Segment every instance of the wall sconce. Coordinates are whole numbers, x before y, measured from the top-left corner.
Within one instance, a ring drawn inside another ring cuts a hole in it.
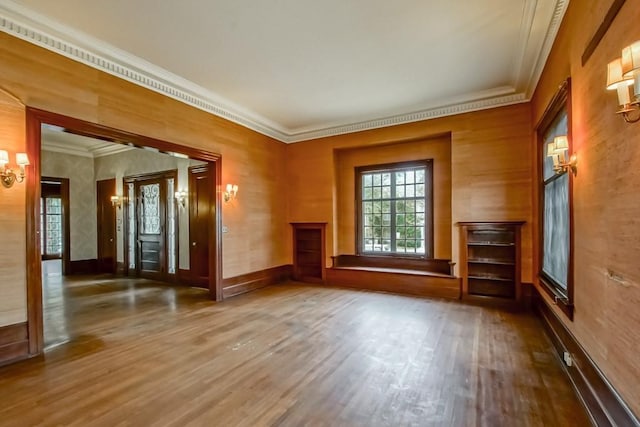
[[[116,195],[110,197],[110,200],[113,207],[118,207],[116,208],[121,209],[122,205],[122,199],[120,196]]]
[[[0,150],[0,178],[4,187],[8,188],[12,187],[15,182],[22,183],[25,178],[25,167],[30,164],[28,157],[26,153],[16,153],[16,163],[19,168],[19,172],[16,174],[11,168],[6,165],[9,163],[9,153],[5,150]]]
[[[575,177],[577,174],[577,157],[575,153],[571,156],[567,162],[566,155],[569,148],[568,138],[565,134],[560,136],[556,136],[553,141],[548,144],[547,149],[547,156],[552,157],[554,166],[554,171],[558,173],[571,171]]]
[[[622,115],[626,123],[634,123],[640,121],[640,41],[637,41],[622,50],[622,56],[613,61],[608,64],[607,87],[608,90],[617,90],[618,98],[618,102],[621,108],[617,113]],[[633,86],[633,93],[634,99],[632,100],[630,94],[630,86]]]
[[[184,208],[186,207],[187,195],[188,195],[186,191],[184,190],[179,190],[181,191],[176,191],[174,195],[175,199],[180,207]]]
[[[238,185],[233,184],[233,185],[229,183],[229,184],[226,185],[226,191],[223,193],[224,201],[227,202],[236,198],[238,190]]]

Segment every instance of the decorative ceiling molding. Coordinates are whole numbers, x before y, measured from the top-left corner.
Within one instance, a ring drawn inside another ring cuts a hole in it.
[[[518,56],[515,60],[514,73],[526,80],[524,89],[508,95],[501,94],[454,103],[443,101],[441,106],[394,116],[340,125],[326,125],[312,129],[307,128],[289,129],[229,102],[210,91],[144,60],[34,12],[9,0],[0,0],[0,30],[6,33],[89,66],[225,119],[285,143],[290,143],[436,118],[530,101],[558,31],[560,24],[570,0],[557,0],[553,15],[540,50],[536,56],[535,66],[529,69],[528,76],[523,76],[523,57],[520,53],[526,49],[531,38],[523,31],[520,36]],[[522,21],[532,21],[537,0],[526,0]]]
[[[535,90],[554,43],[561,24],[570,2],[570,0],[557,0],[551,21],[548,27],[541,50],[536,57],[537,59],[530,75],[530,79],[526,85],[526,95],[527,99],[531,99]]]

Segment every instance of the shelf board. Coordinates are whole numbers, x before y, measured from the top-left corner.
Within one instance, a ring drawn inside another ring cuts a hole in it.
[[[484,242],[468,242],[467,245],[470,246],[479,246],[500,247],[511,247],[515,246],[515,243],[511,242],[510,243],[506,242],[494,242],[486,241]]]
[[[468,278],[469,279],[485,280],[501,282],[508,282],[514,284],[515,280],[513,279],[496,276],[487,276],[469,275]]]
[[[494,259],[484,258],[482,259],[470,259],[469,258],[468,263],[479,264],[500,265],[511,266],[515,266],[515,261],[511,260],[499,259]]]

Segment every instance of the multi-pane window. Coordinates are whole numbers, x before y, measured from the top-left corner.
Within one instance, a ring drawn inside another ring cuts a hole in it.
[[[542,271],[545,276],[566,295],[568,278],[570,238],[569,227],[569,173],[565,171],[557,173],[554,169],[553,159],[545,155],[543,159],[543,203],[544,207],[543,214],[543,242]],[[567,111],[563,109],[546,132],[542,146],[543,154],[547,154],[547,146],[554,141],[554,137],[567,134]]]
[[[558,167],[554,168],[554,159],[547,154],[553,155],[553,150],[549,150],[549,145],[553,143],[555,137],[566,136],[571,150],[571,123],[570,80],[566,80],[550,103],[537,128],[539,143],[540,201],[540,269],[539,273],[542,289],[550,295],[558,306],[571,319],[573,315],[573,257],[571,249],[572,235],[572,174],[564,168]]]
[[[41,214],[41,251],[44,259],[50,259],[61,258],[62,254],[62,234],[63,230],[62,221],[62,204],[60,196],[45,196],[41,198],[41,206],[40,210]]]
[[[356,169],[358,201],[358,249],[361,254],[411,255],[432,258],[432,183],[431,160],[423,161],[361,167]]]

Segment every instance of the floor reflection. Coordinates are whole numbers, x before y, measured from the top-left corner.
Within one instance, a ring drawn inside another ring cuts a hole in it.
[[[133,320],[129,326],[126,320],[127,316],[152,311],[159,311],[170,315],[195,302],[210,302],[207,290],[167,284],[144,279],[121,277],[115,277],[111,275],[63,276],[61,260],[42,261],[42,283],[44,334],[45,349],[50,349],[71,341],[78,341],[90,331],[94,335],[98,330],[97,338],[117,332],[117,327],[128,326],[134,329],[139,326]]]
[[[43,308],[44,336],[44,341],[45,349],[49,349],[69,341],[69,335],[65,302],[65,298],[63,290],[62,260],[48,260],[42,262],[42,286]]]

